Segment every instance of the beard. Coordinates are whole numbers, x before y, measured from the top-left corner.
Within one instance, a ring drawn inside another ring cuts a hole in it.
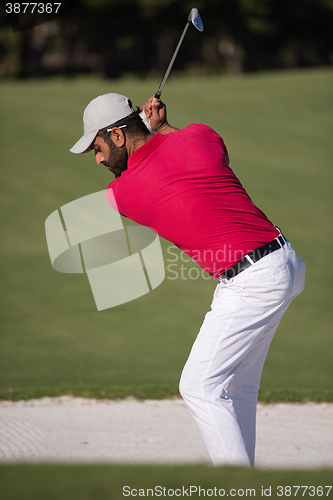
[[[105,166],[115,175],[115,178],[120,177],[121,175],[127,168],[128,155],[125,147],[119,148],[115,145],[111,139],[108,143],[110,149],[108,161],[104,161],[103,164]]]

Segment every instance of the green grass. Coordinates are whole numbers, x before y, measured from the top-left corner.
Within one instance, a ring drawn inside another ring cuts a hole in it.
[[[105,188],[113,178],[106,168],[96,166],[92,155],[71,155],[68,150],[82,134],[82,112],[87,103],[98,94],[112,92],[127,94],[139,106],[154,92],[159,82],[126,80],[111,81],[84,78],[71,80],[56,79],[47,81],[5,82],[0,83],[1,128],[2,278],[2,323],[0,373],[0,398],[11,399],[68,393],[96,397],[120,397],[131,393],[139,397],[163,397],[176,394],[180,373],[205,314],[209,310],[215,280],[191,280],[188,273],[195,264],[186,262],[185,280],[172,280],[171,270],[167,271],[167,278],[155,291],[134,301],[105,311],[97,312],[86,276],[56,273],[51,267],[45,239],[44,223],[49,214],[64,204]],[[332,139],[332,70],[319,69],[314,71],[271,73],[234,78],[170,79],[163,92],[170,123],[181,128],[194,121],[210,124],[223,136],[228,148],[232,166],[253,199],[272,221],[281,227],[307,265],[306,289],[289,308],[274,339],[265,364],[261,387],[261,399],[266,400],[332,400],[332,258]],[[166,259],[169,242],[162,241]]]
[[[0,391],[0,400],[9,401],[18,401],[41,398],[46,395],[50,397],[58,397],[64,395],[97,399],[119,400],[128,397],[133,397],[138,400],[153,399],[163,399],[179,397],[177,384],[171,385],[166,386],[162,385],[148,385],[144,386],[140,385],[102,386],[77,386],[73,387],[69,386],[49,387],[32,387],[21,389],[13,389],[11,388]],[[270,390],[260,389],[259,394],[259,401],[264,403],[283,402],[333,402],[333,390],[304,389],[286,390]]]
[[[0,466],[0,480],[2,487],[1,499],[7,500],[118,500],[127,497],[159,497],[166,498],[174,496],[193,498],[222,497],[248,498],[268,496],[273,499],[290,497],[297,498],[332,498],[332,489],[328,488],[332,484],[333,474],[330,470],[290,471],[251,470],[239,468],[223,468],[200,465],[190,466],[136,466],[114,465],[42,465],[34,466],[21,464]],[[199,486],[201,491],[199,496]]]

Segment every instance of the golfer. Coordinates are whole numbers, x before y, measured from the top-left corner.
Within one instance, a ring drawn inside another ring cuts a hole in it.
[[[118,211],[124,216],[140,224],[152,228],[162,237],[172,242],[197,262],[217,283],[210,310],[206,315],[183,371],[180,382],[180,392],[198,425],[214,465],[250,466],[254,464],[257,398],[262,370],[269,346],[280,321],[292,300],[304,289],[305,266],[290,243],[279,230],[252,201],[229,165],[227,149],[221,137],[208,125],[192,124],[180,130],[168,125],[165,105],[160,101],[152,105],[153,98],[149,99],[143,108],[155,133],[151,134],[127,97],[117,94],[105,94],[91,101],[84,113],[84,134],[71,150],[75,154],[94,150],[97,164],[106,166],[117,177],[108,187],[109,200],[115,199]]]

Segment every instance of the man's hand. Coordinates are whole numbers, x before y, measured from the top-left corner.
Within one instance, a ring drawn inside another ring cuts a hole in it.
[[[141,110],[144,110],[145,114],[149,118],[151,127],[154,131],[154,132],[159,133],[165,135],[169,133],[178,130],[175,128],[170,126],[167,121],[166,107],[164,103],[159,100],[153,104],[154,95],[148,100],[144,106],[142,106]]]

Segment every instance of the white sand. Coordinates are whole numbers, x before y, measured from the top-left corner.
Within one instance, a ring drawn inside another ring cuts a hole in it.
[[[206,449],[196,425],[183,401],[179,399],[139,402],[133,399],[118,401],[99,401],[65,396],[58,398],[46,398],[24,402],[0,402],[0,462],[22,461],[36,462],[110,462],[133,463],[181,463],[210,462]],[[258,405],[256,466],[280,468],[311,468],[324,466],[333,467],[333,404],[325,403],[286,404]]]

